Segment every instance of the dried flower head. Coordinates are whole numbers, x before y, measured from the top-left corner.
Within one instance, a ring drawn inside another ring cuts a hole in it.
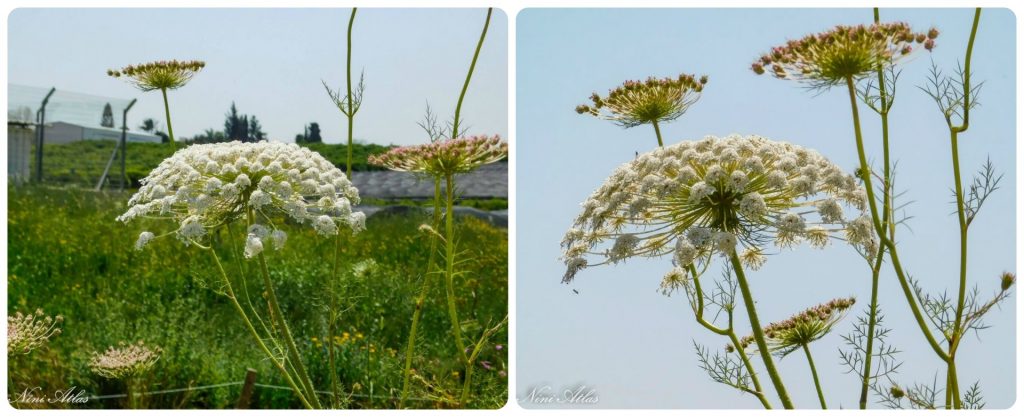
[[[1015,284],[1016,278],[1016,274],[1009,272],[1002,273],[1000,278],[1001,284],[1001,290],[1005,292],[1011,288]]]
[[[852,26],[838,26],[826,32],[808,35],[801,39],[788,41],[785,45],[775,47],[752,64],[751,69],[758,74],[768,72],[779,79],[790,79],[808,83],[813,87],[827,87],[846,82],[847,78],[856,79],[890,65],[913,52],[917,43],[930,51],[934,46],[934,41],[939,31],[933,28],[927,33],[914,33],[908,24],[901,22]]]
[[[54,317],[46,316],[41,309],[37,309],[34,314],[25,315],[21,312],[16,312],[14,316],[8,316],[7,342],[9,355],[18,354],[27,354],[46,343],[52,337],[60,334],[62,330],[58,327],[63,321],[63,317],[59,315]]]
[[[138,376],[149,371],[160,357],[162,350],[158,347],[151,348],[146,346],[142,340],[133,345],[122,341],[117,348],[109,347],[104,353],[93,352],[89,365],[90,370],[100,376],[111,379],[121,379]]]
[[[687,74],[682,74],[677,77],[657,78],[652,77],[644,81],[626,81],[623,85],[610,90],[606,97],[602,97],[595,93],[590,97],[592,104],[576,106],[576,112],[580,114],[589,114],[599,118],[612,121],[626,128],[635,127],[644,124],[674,120],[683,115],[691,105],[698,101],[702,91],[708,80],[706,76],[697,77]]]
[[[812,342],[822,338],[830,332],[836,323],[844,317],[846,311],[854,305],[855,299],[851,297],[835,299],[823,304],[812,307],[793,316],[783,321],[770,324],[763,329],[769,349],[783,356]],[[754,342],[753,336],[746,336],[739,341],[745,349]],[[726,348],[732,350],[731,345]]]
[[[263,247],[263,241],[278,250],[284,245],[287,235],[277,229],[278,219],[287,218],[298,224],[310,226],[321,235],[336,235],[340,225],[345,225],[356,233],[365,227],[365,214],[352,211],[352,205],[360,203],[358,191],[341,171],[316,152],[296,145],[273,142],[231,143],[197,144],[179,151],[162,162],[141,181],[143,185],[129,201],[129,209],[117,219],[126,222],[142,217],[174,220],[179,225],[173,233],[185,244],[202,241],[208,231],[246,217],[251,209],[255,220],[246,238],[246,252],[255,256]],[[149,232],[143,232],[135,245],[140,249],[152,240],[167,235],[155,236]]]
[[[108,75],[117,78],[125,77],[134,85],[142,91],[163,90],[172,90],[184,86],[195,74],[205,67],[205,62],[196,60],[184,61],[171,60],[173,61],[160,61],[127,66],[119,70],[112,69],[107,71]]]
[[[472,171],[482,165],[498,161],[506,157],[508,153],[508,144],[496,135],[491,137],[483,136],[475,136],[439,141],[418,145],[393,148],[382,154],[370,156],[369,163],[387,168],[396,171],[419,173],[434,176],[443,176]]]
[[[872,247],[875,243],[871,228],[850,233],[843,212],[844,204],[863,212],[867,203],[864,191],[853,177],[815,151],[785,142],[776,142],[757,136],[733,136],[724,138],[708,137],[699,141],[686,141],[644,154],[621,166],[582,205],[582,211],[562,241],[563,258],[568,268],[562,282],[570,282],[577,271],[585,267],[618,262],[636,256],[656,257],[674,252],[676,265],[683,267],[707,259],[714,253],[730,254],[742,247],[742,259],[752,268],[764,263],[762,247],[773,240],[778,247],[790,247],[806,239],[812,246],[821,247],[841,233],[854,244]],[[587,255],[603,257],[602,261],[593,264],[586,259]],[[613,242],[610,248],[598,249],[606,241]]]

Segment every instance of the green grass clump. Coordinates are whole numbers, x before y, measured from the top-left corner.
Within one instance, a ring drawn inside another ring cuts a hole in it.
[[[260,384],[286,385],[259,352],[227,299],[221,295],[215,266],[207,253],[187,248],[173,239],[158,240],[140,252],[131,247],[144,225],[123,225],[113,219],[125,209],[127,193],[95,193],[82,190],[11,186],[8,190],[8,314],[42,308],[47,313],[64,315],[63,332],[29,355],[12,357],[8,369],[15,388],[40,386],[44,393],[76,386],[93,396],[124,393],[123,383],[105,380],[88,372],[89,354],[120,342],[140,340],[163,348],[163,356],[142,383],[145,391],[201,386],[243,380],[246,368],[256,368]],[[312,231],[292,229],[285,249],[267,252],[277,292],[316,386],[328,388],[327,346],[335,345],[342,391],[353,394],[343,401],[351,408],[395,408],[401,386],[404,348],[410,319],[428,255],[428,237],[416,228],[429,219],[416,216],[374,216],[369,219],[365,233],[342,237],[340,279],[331,279],[334,240],[316,237]],[[457,278],[459,310],[466,312],[463,328],[472,335],[480,327],[501,320],[507,313],[507,231],[466,216],[457,218],[458,247],[466,252],[465,273]],[[444,292],[438,276],[435,280],[422,317],[412,397],[424,399],[409,403],[414,407],[448,408],[462,387],[444,305]],[[502,407],[507,397],[507,349],[496,347],[507,343],[507,330],[500,332],[481,358],[492,369],[477,368],[473,408]],[[232,408],[237,400],[240,386],[145,396],[143,406],[155,408]],[[243,278],[254,304],[263,302],[261,282],[252,264],[235,251],[221,255],[229,274]],[[253,408],[301,408],[290,391],[256,388]],[[123,408],[123,398],[72,404],[24,405],[25,407]],[[335,339],[328,341],[325,308],[329,305],[342,310]],[[243,234],[241,228],[215,236],[228,247]]]

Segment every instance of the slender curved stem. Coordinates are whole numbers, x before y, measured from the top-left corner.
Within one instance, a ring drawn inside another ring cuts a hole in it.
[[[862,372],[861,390],[859,400],[860,409],[867,409],[868,393],[872,377],[872,368],[874,352],[875,329],[877,325],[878,299],[879,281],[881,266],[884,261],[885,245],[879,245],[874,265],[872,265],[871,294],[864,360]],[[893,230],[890,226],[891,198],[891,182],[889,142],[889,126],[888,119],[889,107],[891,102],[887,92],[883,67],[879,66],[876,72],[877,76],[879,95],[879,114],[881,119],[883,154],[883,214],[882,224],[892,232]],[[876,24],[880,22],[879,8],[873,8],[874,20]]]
[[[743,271],[743,266],[734,252],[730,256],[730,260],[734,269],[744,302],[756,344],[757,344],[759,353],[776,391],[785,409],[792,409],[794,408],[787,391],[779,374],[775,366],[774,361],[768,348],[762,328],[759,321],[754,302],[747,280]]]
[[[801,345],[803,350],[804,351],[810,368],[817,393],[820,404],[822,409],[827,409],[826,403],[820,383],[819,379],[814,362],[808,346],[806,343]]]
[[[916,301],[916,296],[911,288],[903,270],[895,245],[888,237],[886,228],[881,222],[874,193],[870,168],[865,154],[856,99],[856,92],[852,77],[847,77],[846,81],[849,94],[854,126],[857,151],[860,165],[860,172],[864,185],[875,230],[882,245],[886,247],[891,258],[893,267],[908,303],[920,329],[932,348],[941,359],[948,362],[948,356],[934,337]]]
[[[446,188],[445,235],[446,252],[445,250],[446,264],[445,275],[446,293],[448,312],[452,327],[452,332],[458,352],[458,356],[464,365],[468,360],[467,353],[465,350],[465,345],[462,339],[461,324],[458,315],[454,290],[454,273],[455,249],[454,242],[455,238],[454,233],[454,215],[453,211],[454,189],[454,180],[452,174],[446,174],[445,179]]]
[[[303,392],[294,381],[290,373],[282,363],[277,359],[266,345],[243,308],[238,302],[227,274],[221,263],[216,251],[210,248],[210,251],[225,283],[225,290],[228,298],[242,318],[248,329],[256,341],[258,346],[262,349],[274,366],[281,372],[284,377],[286,382],[307,409],[314,409],[305,396]]]
[[[335,310],[336,306],[333,303],[337,294],[333,293],[334,289],[331,287],[332,294],[332,305],[328,305],[327,342],[328,357],[331,385],[331,389],[333,396],[331,400],[332,408],[340,408],[341,390],[336,363],[335,344],[334,340],[335,334],[335,325],[338,319],[338,315]],[[341,279],[338,275],[341,253],[341,235],[339,232],[335,237],[334,257],[332,271],[329,279],[332,281]]]
[[[968,232],[969,224],[966,217],[959,160],[958,143],[958,134],[967,130],[969,125],[969,112],[971,105],[970,71],[973,48],[980,19],[981,8],[976,8],[965,58],[963,82],[963,120],[962,125],[950,128],[950,135],[951,151],[959,227],[960,251],[959,286],[957,307],[954,324],[949,336],[949,342],[947,372],[948,397],[952,398],[952,405],[954,409],[962,408],[956,369],[955,356],[962,334],[961,327],[964,315],[966,295],[968,264]]]
[[[301,360],[298,349],[285,318],[277,298],[269,272],[264,254],[262,252],[257,255],[257,258],[267,294],[267,299],[271,312],[272,319],[276,319],[284,340],[289,360],[296,371],[300,383],[306,391],[311,403],[318,409],[322,408],[310,378]],[[247,212],[250,225],[254,222],[254,217],[252,209]]]
[[[461,135],[459,131],[461,109],[464,99],[466,93],[477,62],[480,51],[488,30],[493,10],[493,8],[488,8],[485,23],[474,52],[472,60],[459,96],[452,125],[451,138],[455,138]]]
[[[695,317],[698,323],[710,331],[717,334],[727,336],[741,358],[754,386],[756,392],[754,394],[766,409],[772,409],[771,405],[766,398],[758,377],[735,332],[733,324],[733,310],[728,310],[729,325],[727,329],[722,329],[706,321],[703,316],[704,306],[704,299],[699,277],[700,275],[692,264],[686,268],[693,278],[694,290],[698,305],[695,311]]]
[[[353,125],[355,113],[352,92],[352,79],[351,74],[352,52],[352,31],[355,17],[356,17],[357,8],[353,7],[351,13],[348,25],[347,36],[346,80],[347,84],[347,93],[346,98],[348,110],[345,112],[348,119],[348,124],[347,128],[348,138],[347,144],[346,175],[350,180],[352,176],[352,167]]]
[[[653,126],[657,137],[659,147],[664,147],[661,133],[659,125],[657,120],[652,121]]]
[[[172,150],[176,150],[176,144],[173,132],[169,107],[166,88],[162,88],[161,90],[165,107],[165,113],[168,131],[169,142],[171,146]]]
[[[435,233],[430,233],[430,240],[427,271],[424,277],[420,292],[415,302],[414,311],[411,323],[406,353],[402,392],[400,396],[399,409],[403,408],[409,393],[411,374],[411,367],[415,349],[417,329],[425,300],[429,290],[430,278],[436,271],[435,256],[437,252],[437,237]],[[433,227],[435,231],[440,227],[441,215],[441,203],[440,178],[434,177]]]

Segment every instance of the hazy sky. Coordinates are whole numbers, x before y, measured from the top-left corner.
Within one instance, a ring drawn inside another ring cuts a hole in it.
[[[662,276],[670,267],[669,258],[584,269],[571,286],[562,285],[559,241],[579,210],[579,204],[619,165],[656,146],[653,130],[647,125],[628,130],[572,111],[594,91],[603,93],[627,79],[694,73],[711,75],[703,97],[683,118],[662,128],[667,144],[708,135],[757,134],[814,148],[839,165],[851,169],[857,165],[848,97],[842,89],[816,95],[793,83],[751,73],[749,63],[776,44],[837,25],[871,22],[871,9],[788,10],[551,10],[533,9],[522,12],[517,19],[517,222],[517,345],[519,398],[546,384],[558,392],[583,384],[596,392],[601,407],[686,407],[690,408],[761,407],[754,397],[712,382],[698,367],[692,341],[720,350],[728,341],[698,326],[683,295],[667,298],[656,292]],[[958,240],[950,193],[952,185],[948,133],[934,103],[915,87],[925,83],[930,57],[923,53],[904,65],[892,114],[892,153],[898,161],[897,187],[907,192],[912,231],[901,229],[898,240],[904,265],[930,291],[956,291]],[[984,80],[980,108],[971,114],[970,130],[961,137],[961,165],[968,180],[988,157],[1005,176],[1001,187],[986,205],[971,229],[970,279],[986,297],[998,289],[998,274],[1015,268],[1015,18],[1008,10],[984,10],[972,61],[975,80]],[[850,248],[835,244],[822,251],[803,248],[771,257],[762,270],[748,274],[762,323],[781,320],[807,307],[836,297],[857,296],[856,309],[828,337],[811,345],[830,407],[856,408],[860,388],[856,375],[842,373],[837,350],[870,297],[870,272]],[[1006,408],[1015,402],[1015,295],[1001,309],[990,313],[987,321],[993,328],[965,339],[957,358],[962,388],[980,380],[989,408]],[[942,379],[944,370],[915,325],[891,268],[888,264],[881,279],[880,304],[904,364],[896,380],[905,385]],[[966,48],[973,9],[882,10],[883,20],[905,20],[920,31],[935,26],[943,30],[932,58],[944,69],[951,70]],[[801,408],[818,407],[805,358],[794,354],[777,362],[790,394]],[[868,152],[880,160],[878,118],[862,107]],[[740,311],[738,322],[747,327],[745,314]],[[763,372],[762,384],[771,385]]]
[[[12,83],[126,99],[137,97],[139,101],[130,113],[129,126],[136,127],[143,118],[164,119],[160,92],[141,93],[125,82],[106,76],[106,69],[161,59],[201,59],[208,66],[184,87],[169,94],[176,137],[191,136],[208,128],[223,130],[224,115],[233,100],[241,113],[257,115],[270,139],[292,141],[308,122],[319,122],[326,142],[339,142],[346,133],[346,121],[325,93],[321,79],[334,88],[345,85],[346,30],[350,9],[17,9],[9,15],[8,81]],[[450,120],[486,15],[486,9],[370,9],[359,9],[354,27],[353,78],[365,69],[366,87],[364,103],[355,121],[355,138],[378,143],[412,144],[427,140],[419,125],[428,102],[441,119]],[[507,17],[496,9],[461,113],[471,133],[507,135]]]

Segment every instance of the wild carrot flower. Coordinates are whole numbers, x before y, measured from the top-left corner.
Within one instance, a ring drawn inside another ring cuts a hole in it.
[[[150,370],[160,357],[162,350],[158,347],[152,348],[145,346],[144,342],[140,341],[135,344],[121,342],[117,348],[111,346],[103,353],[94,352],[89,364],[90,370],[100,376],[111,379],[122,379],[143,374]]]
[[[826,303],[814,306],[780,322],[771,323],[763,329],[770,350],[783,356],[812,342],[822,338],[830,332],[836,323],[844,317],[846,311],[854,305],[855,299],[851,297],[834,299]],[[740,345],[746,349],[754,340],[753,336],[746,336],[740,340]],[[727,346],[727,350],[732,350],[734,346]]]
[[[358,191],[341,171],[317,153],[297,145],[272,142],[245,143],[232,142],[228,143],[193,145],[178,152],[158,165],[142,182],[143,186],[130,198],[128,210],[116,219],[125,222],[141,217],[173,220],[178,225],[175,231],[159,236],[143,231],[135,245],[140,249],[154,239],[173,233],[186,245],[200,241],[213,229],[244,218],[251,208],[255,215],[254,224],[249,228],[245,244],[247,257],[255,256],[268,244],[280,250],[288,235],[277,227],[286,219],[311,227],[322,235],[336,235],[341,224],[355,232],[365,229],[365,214],[352,211],[352,205],[359,202]]]
[[[696,77],[688,74],[681,74],[677,77],[657,78],[651,77],[644,81],[627,80],[624,84],[609,91],[607,97],[602,97],[595,92],[589,97],[592,103],[576,106],[576,112],[580,114],[588,114],[602,119],[609,120],[625,128],[635,127],[640,125],[675,120],[684,114],[690,106],[698,101],[702,91],[707,82],[707,76]]]
[[[491,137],[485,136],[476,136],[439,141],[418,145],[394,148],[382,154],[369,156],[369,163],[385,167],[391,170],[426,174],[433,176],[442,176],[468,172],[486,164],[496,162],[506,157],[508,153],[508,144],[496,135]]]
[[[864,191],[853,177],[815,151],[788,143],[771,141],[762,137],[733,135],[725,138],[707,137],[699,141],[686,141],[644,154],[618,168],[582,205],[582,211],[562,241],[563,259],[568,269],[562,282],[569,283],[578,271],[589,266],[620,262],[635,256],[653,257],[674,254],[675,264],[681,267],[708,260],[714,252],[730,256],[735,250],[748,267],[756,269],[764,262],[763,253],[765,246],[772,242],[779,247],[791,247],[805,240],[815,247],[822,247],[832,239],[845,237],[853,244],[868,248],[877,245],[870,229],[849,233],[842,206],[846,205],[863,212],[867,203]],[[673,289],[680,280],[674,278],[663,291]],[[598,263],[590,262],[587,257],[599,257]]]
[[[196,60],[184,61],[171,60],[173,61],[160,61],[127,66],[117,70],[111,69],[106,73],[115,78],[125,77],[140,90],[146,92],[156,90],[172,90],[184,86],[194,75],[205,67],[205,62]]]
[[[769,73],[780,79],[790,79],[808,83],[813,87],[826,87],[845,83],[847,78],[858,79],[911,54],[918,45],[929,51],[935,46],[935,40],[939,34],[938,30],[933,28],[926,33],[914,33],[908,24],[901,22],[851,26],[838,26],[826,32],[808,35],[801,39],[788,41],[785,45],[775,47],[752,64],[751,69],[758,74]]]
[[[54,317],[46,316],[41,309],[37,309],[34,314],[25,315],[21,312],[16,312],[14,316],[8,316],[7,346],[9,354],[27,354],[47,342],[49,338],[60,334],[62,330],[58,327],[63,321],[63,317],[59,315]]]

